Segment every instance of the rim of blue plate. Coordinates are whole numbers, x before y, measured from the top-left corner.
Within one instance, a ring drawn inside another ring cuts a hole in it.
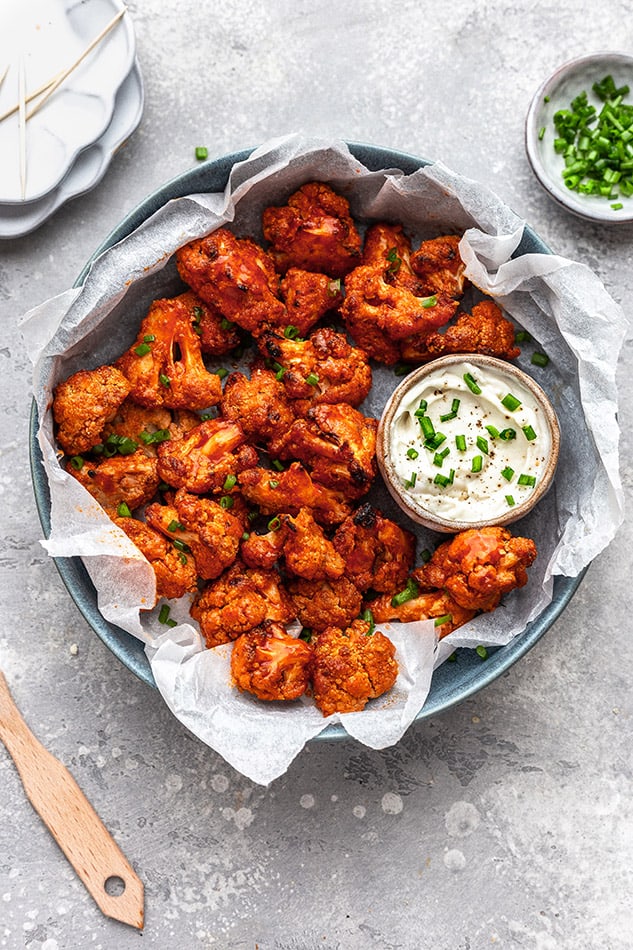
[[[493,682],[527,653],[548,630],[570,602],[586,573],[586,569],[575,577],[554,576],[552,600],[538,616],[528,624],[524,632],[504,646],[489,650],[487,659],[483,662],[474,650],[457,650],[456,662],[442,664],[434,673],[426,703],[415,719],[416,723],[435,716],[462,702]],[[249,148],[199,164],[168,181],[133,208],[92,254],[75,281],[75,287],[82,284],[93,261],[102,253],[127,236],[168,201],[194,193],[223,191],[234,165],[247,159],[255,149]],[[96,591],[80,557],[53,558],[57,569],[71,597],[88,624],[119,661],[149,687],[157,687],[141,641],[105,619],[98,610]],[[397,168],[408,175],[433,162],[405,152],[365,143],[346,142],[353,156],[371,171],[378,171],[384,168]],[[37,511],[45,537],[50,535],[50,491],[37,438],[38,424],[37,406],[33,400],[31,408],[29,437],[30,465]],[[545,243],[526,223],[523,237],[513,257],[529,253],[553,253]],[[341,724],[329,724],[315,739],[350,738]]]

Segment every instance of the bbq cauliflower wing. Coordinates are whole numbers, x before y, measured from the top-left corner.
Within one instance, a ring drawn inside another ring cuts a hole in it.
[[[392,688],[398,676],[398,666],[393,643],[379,630],[370,635],[370,624],[362,620],[354,620],[345,630],[329,625],[316,639],[312,680],[313,697],[317,706],[325,716],[337,713],[361,711],[370,699],[379,697]]]
[[[160,481],[157,469],[157,459],[148,455],[140,448],[131,454],[114,456],[97,461],[86,461],[78,468],[71,464],[67,469],[90,493],[109,514],[117,510],[120,505],[125,504],[132,511],[148,503],[157,491]]]
[[[250,440],[258,444],[266,444],[281,437],[291,426],[295,418],[282,383],[271,370],[260,367],[253,367],[249,378],[240,372],[231,373],[226,380],[221,405],[222,414],[227,419],[239,423]]]
[[[513,536],[508,529],[496,526],[463,531],[450,540],[439,545],[428,562],[414,570],[413,576],[422,589],[443,589],[463,608],[475,610],[491,611],[498,605],[503,595],[516,588],[524,587],[528,579],[527,571],[537,556],[536,546],[531,539]]]
[[[200,339],[193,327],[191,297],[188,293],[175,298],[155,300],[142,323],[135,342],[114,364],[125,375],[131,386],[130,395],[135,402],[148,407],[163,406],[176,409],[201,410],[217,404],[223,394],[219,375],[208,372],[202,359]]]
[[[287,583],[287,589],[292,599],[296,615],[304,627],[313,631],[321,631],[330,626],[346,627],[360,614],[362,603],[362,595],[351,581],[344,576],[328,580],[308,580],[301,578],[290,578]]]
[[[196,590],[197,584],[196,568],[193,559],[188,557],[178,549],[161,533],[145,523],[131,517],[116,517],[112,519],[126,534],[151,564],[156,578],[156,602],[163,597],[167,599],[177,599],[188,593]]]
[[[122,373],[113,366],[105,365],[92,370],[80,370],[55,387],[52,411],[57,427],[57,439],[66,454],[73,456],[88,452],[95,445],[101,442],[104,427],[115,415],[130,391],[130,384]]]
[[[261,625],[240,636],[233,645],[231,657],[231,671],[234,682],[240,690],[248,692],[265,701],[292,701],[305,693],[309,686],[313,655],[313,648],[307,642],[289,635],[281,624],[273,621],[264,621]]]
[[[413,566],[415,554],[415,535],[384,516],[379,510],[368,503],[361,506],[338,527],[332,540],[335,548],[345,561],[345,574],[363,593],[370,589],[379,592],[395,592],[403,586]]]
[[[293,462],[283,471],[278,472],[259,467],[242,471],[239,476],[239,488],[244,498],[252,505],[258,507],[263,514],[270,515],[286,513],[296,516],[301,508],[309,508],[318,523],[326,525],[338,524],[351,512],[351,506],[344,494],[322,485],[314,480],[300,462]]]
[[[425,339],[425,345],[431,358],[450,353],[481,353],[505,359],[514,359],[520,355],[520,351],[515,342],[515,329],[512,323],[504,317],[499,307],[493,301],[482,301],[474,306],[471,313],[460,313],[454,324],[447,327],[443,333],[432,333]]]
[[[257,450],[246,443],[246,435],[239,423],[219,418],[203,421],[181,439],[161,443],[158,448],[158,472],[161,479],[176,488],[184,488],[191,492],[198,494],[222,492],[227,478],[238,475],[243,469],[250,468],[258,462]]]
[[[401,604],[394,603],[392,594],[381,594],[367,603],[367,607],[371,612],[375,623],[386,623],[391,621],[406,622],[420,621],[432,619],[444,621],[435,626],[440,639],[472,619],[476,614],[477,610],[461,607],[445,590],[434,590],[420,593]]]
[[[270,244],[270,253],[279,271],[284,272],[290,267],[323,273],[335,278],[342,277],[359,263],[361,254],[361,238],[349,213],[349,202],[342,196],[335,193],[326,183],[311,182],[304,185],[288,199],[287,205],[280,207],[269,207],[264,210],[262,221],[264,237]]]

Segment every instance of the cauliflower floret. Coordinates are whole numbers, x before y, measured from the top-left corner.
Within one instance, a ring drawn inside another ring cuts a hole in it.
[[[287,396],[297,404],[293,408],[300,414],[314,404],[348,403],[357,408],[367,396],[371,388],[372,376],[370,365],[365,352],[357,347],[351,346],[344,335],[328,328],[322,328],[315,331],[305,340],[290,340],[277,333],[265,332],[258,342],[261,352],[274,362],[274,366],[282,380]]]
[[[262,625],[242,635],[234,643],[231,658],[231,672],[235,683],[239,689],[253,694],[259,699],[267,701],[288,701],[296,699],[306,692],[309,685],[313,651],[309,644],[288,634],[280,624],[273,621],[265,621]]]
[[[157,491],[160,481],[157,469],[157,459],[145,454],[143,450],[139,449],[128,455],[119,455],[99,461],[86,461],[78,468],[71,464],[67,469],[109,513],[116,511],[121,504],[125,504],[132,511],[149,502]]]
[[[512,323],[504,317],[499,307],[491,301],[483,301],[474,306],[471,313],[460,313],[455,323],[447,328],[443,333],[432,333],[424,340],[431,359],[447,353],[481,353],[507,359],[514,359],[520,355],[520,350],[515,343],[515,329]]]
[[[246,436],[239,423],[218,419],[211,419],[203,422],[188,433],[184,438],[161,443],[158,448],[158,471],[160,478],[173,487],[186,489],[197,494],[223,492],[227,477],[233,478],[245,468],[250,468],[258,462],[258,455],[253,447],[246,444]]]
[[[199,593],[191,607],[191,615],[200,624],[208,649],[233,640],[269,619],[284,624],[294,619],[295,613],[293,604],[279,577],[276,572],[246,568],[239,560],[218,578],[212,581]]]
[[[290,328],[294,328],[293,332],[295,336],[305,337],[313,326],[327,313],[338,308],[343,298],[340,279],[333,279],[326,274],[322,274],[297,268],[289,268],[282,280],[280,287],[282,296],[287,308],[289,327],[285,333],[290,334]]]
[[[167,599],[177,599],[192,591],[196,590],[197,584],[196,568],[193,559],[170,543],[162,534],[146,524],[131,517],[113,517],[113,521],[124,530],[128,536],[150,563],[156,577],[156,602],[163,597]]]
[[[242,520],[212,500],[187,493],[181,489],[176,493],[173,505],[149,504],[145,511],[145,517],[148,524],[168,537],[179,550],[192,555],[198,576],[205,580],[215,579],[236,560],[243,531]]]
[[[289,579],[287,585],[298,618],[304,627],[313,631],[320,631],[331,625],[345,627],[358,617],[362,607],[362,595],[351,581],[344,576],[328,580]]]
[[[134,401],[144,406],[161,406],[178,409],[201,410],[217,404],[221,398],[222,390],[219,375],[208,372],[202,359],[200,340],[193,327],[191,297],[188,293],[175,298],[155,300],[142,324],[135,342],[115,363],[131,384],[130,394]]]
[[[272,371],[261,367],[255,367],[251,372],[250,379],[239,372],[231,373],[226,380],[221,405],[222,413],[225,418],[240,423],[248,438],[257,443],[267,443],[282,436],[292,424],[295,417],[288,401],[284,387]]]
[[[284,513],[297,515],[301,508],[309,508],[318,523],[328,525],[340,523],[351,512],[351,507],[343,493],[328,488],[313,480],[301,463],[293,461],[285,471],[276,472],[259,467],[242,471],[239,476],[239,487],[244,497],[249,503],[258,507],[263,514],[270,515]]]
[[[130,385],[124,375],[113,366],[105,365],[92,370],[80,370],[58,385],[54,391],[53,408],[53,415],[58,427],[57,438],[66,454],[73,456],[87,452],[95,445],[101,442],[102,433],[106,425],[115,415],[130,391]]]
[[[393,686],[397,678],[398,668],[393,643],[379,630],[370,635],[370,624],[362,620],[355,620],[345,630],[331,625],[318,635],[314,649],[313,694],[316,705],[326,717],[334,713],[361,711],[370,699],[380,697]]]
[[[438,546],[429,561],[416,569],[412,575],[422,589],[443,589],[464,609],[490,611],[495,609],[504,594],[527,583],[527,569],[537,557],[536,546],[531,539],[513,536],[508,529],[496,525],[479,529],[469,529],[458,534]]]
[[[324,183],[311,182],[304,185],[288,199],[287,205],[282,207],[269,207],[264,210],[262,221],[264,237],[271,245],[270,252],[278,269],[284,273],[290,266],[327,274],[335,278],[344,276],[359,262],[361,251],[361,238],[349,213],[349,202]]]
[[[375,449],[376,445],[377,420],[365,416],[347,403],[332,405],[318,405],[308,410],[306,417],[295,421],[282,438],[271,444],[271,452],[281,460],[295,459],[304,463],[308,468],[313,479],[328,487],[342,492],[351,499],[357,499],[368,491],[376,475]]]
[[[228,353],[240,344],[241,338],[238,327],[226,319],[216,307],[203,301],[199,296],[190,291],[181,296],[190,306],[192,315],[192,326],[199,338],[202,352],[211,356],[220,356]]]
[[[180,276],[205,302],[214,307],[227,320],[256,335],[266,326],[286,327],[289,322],[285,305],[279,298],[279,278],[275,271],[273,261],[263,249],[250,239],[239,239],[226,228],[221,228],[204,238],[192,241],[177,251],[176,260]]]
[[[414,564],[416,536],[396,524],[367,502],[359,508],[338,527],[333,538],[333,545],[345,561],[345,575],[363,592],[371,589],[378,592],[396,592],[404,583]]]
[[[153,456],[157,455],[157,445],[172,438],[177,439],[200,423],[200,416],[187,410],[170,410],[163,407],[155,407],[149,408],[138,405],[129,398],[122,403],[113,419],[105,427],[102,434],[102,443],[106,451],[110,445],[114,451],[122,439],[134,443],[147,454]]]
[[[421,280],[423,292],[427,294],[438,294],[445,293],[454,298],[459,298],[463,294],[465,281],[464,273],[465,267],[459,253],[460,237],[455,235],[447,235],[425,241],[420,246],[418,250],[411,255],[410,264],[413,271]]]
[[[472,619],[478,611],[463,608],[444,591],[435,590],[414,595],[403,603],[394,603],[393,594],[381,594],[366,604],[376,623],[386,623],[391,621],[408,622],[419,621],[431,619],[444,621],[435,625],[439,640]],[[408,581],[404,588],[412,582]]]

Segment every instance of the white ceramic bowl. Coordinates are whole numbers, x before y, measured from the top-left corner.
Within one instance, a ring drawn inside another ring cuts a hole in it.
[[[633,222],[633,196],[620,196],[614,201],[604,197],[581,194],[567,188],[561,174],[564,167],[564,158],[554,150],[554,140],[557,136],[552,118],[558,110],[569,108],[572,101],[581,92],[586,91],[589,103],[599,110],[603,104],[592,90],[592,85],[611,74],[617,87],[629,85],[632,92],[624,99],[633,105],[633,56],[618,52],[595,52],[570,61],[559,67],[539,88],[533,98],[527,114],[525,129],[525,143],[528,160],[540,184],[554,201],[579,217],[603,223],[620,224]],[[614,203],[621,203],[623,207],[619,209],[611,208]]]
[[[525,516],[549,490],[557,467],[560,445],[560,430],[555,411],[543,390],[532,378],[513,364],[487,355],[457,354],[433,360],[409,374],[391,395],[382,414],[377,435],[377,461],[387,489],[404,513],[415,522],[438,532],[451,533],[492,525],[508,525]],[[428,407],[427,419],[444,440],[438,448],[447,456],[434,463],[436,450],[425,448],[421,422],[413,415],[421,396]],[[440,414],[449,411],[453,396],[461,396],[461,408],[454,419],[440,421]],[[532,420],[538,436],[531,443],[521,428]],[[515,393],[523,402],[510,410],[500,402]],[[515,462],[516,453],[531,453],[531,468]],[[473,394],[465,380],[465,375],[483,387],[481,394]],[[467,447],[462,451],[456,445],[456,432],[463,433]],[[528,471],[536,473],[534,485],[520,483]],[[446,479],[451,471],[455,480],[446,485],[436,484],[433,478]],[[448,395],[446,387],[437,383],[446,379],[456,382]],[[474,458],[483,467],[477,473],[474,469]],[[415,485],[409,483],[409,472],[415,473]],[[494,423],[495,436],[485,427]],[[478,447],[476,437],[483,440],[483,450]],[[510,430],[511,439],[498,435]],[[528,416],[527,409],[531,404],[535,408]],[[407,450],[418,454],[406,456]]]

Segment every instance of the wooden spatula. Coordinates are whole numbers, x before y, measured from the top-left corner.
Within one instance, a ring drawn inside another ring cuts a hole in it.
[[[0,735],[16,766],[29,799],[100,909],[107,916],[142,930],[144,922],[144,890],[143,885],[70,773],[33,735],[24,721],[12,698],[5,678],[0,670]],[[121,880],[124,889],[120,895],[107,893],[106,882]]]

